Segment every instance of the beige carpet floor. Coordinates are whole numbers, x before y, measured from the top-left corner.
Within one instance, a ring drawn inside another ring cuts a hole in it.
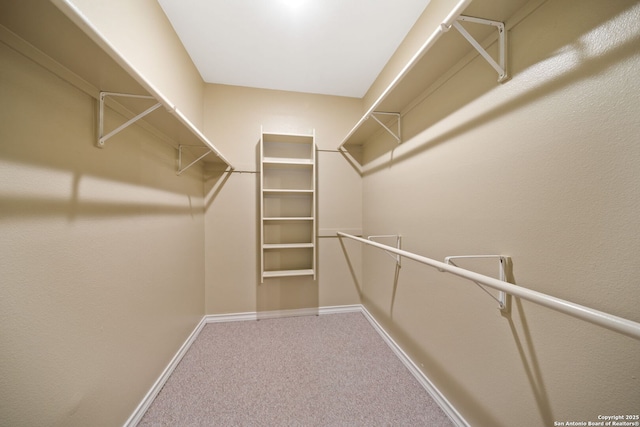
[[[360,313],[338,314],[207,324],[175,370],[142,419],[138,426],[422,426],[437,427],[454,425]]]

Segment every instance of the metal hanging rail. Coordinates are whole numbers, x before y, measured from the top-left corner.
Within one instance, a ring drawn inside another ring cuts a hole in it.
[[[640,340],[640,323],[636,322],[571,302],[487,276],[464,269],[399,249],[345,233],[337,232],[338,237],[346,237],[413,260],[430,266],[442,271],[482,284],[505,293],[569,315],[636,339]]]

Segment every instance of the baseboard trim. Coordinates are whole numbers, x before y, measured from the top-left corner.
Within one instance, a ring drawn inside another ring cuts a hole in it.
[[[362,312],[362,305],[356,305],[333,306],[321,307],[317,307],[298,309],[278,310],[259,312],[232,313],[226,314],[205,315],[204,319],[206,323],[258,320],[278,318],[289,317],[294,317],[316,315],[337,314],[341,313],[358,312]]]
[[[333,306],[324,307],[286,310],[205,315],[181,347],[130,417],[123,427],[136,427],[172,373],[207,323],[213,323],[270,319],[286,317],[348,313],[358,312],[362,314],[419,383],[436,402],[457,427],[469,427],[468,423],[437,388],[375,319],[362,304]]]
[[[456,426],[461,427],[471,427],[462,416],[438,389],[418,367],[408,355],[402,349],[375,319],[364,306],[361,306],[361,312],[390,348],[420,384],[441,408]]]
[[[203,317],[172,359],[156,381],[129,418],[125,423],[123,427],[135,427],[141,420],[144,415],[179,363],[203,329],[206,323],[204,317]]]

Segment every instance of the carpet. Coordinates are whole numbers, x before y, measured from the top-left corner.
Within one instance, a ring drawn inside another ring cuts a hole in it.
[[[422,426],[437,427],[454,425],[360,313],[335,314],[206,324],[141,420],[139,426],[399,426]]]

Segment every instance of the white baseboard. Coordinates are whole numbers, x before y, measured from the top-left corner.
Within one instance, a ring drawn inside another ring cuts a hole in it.
[[[205,325],[205,318],[203,317],[172,359],[132,414],[123,426],[128,427],[135,427],[140,421],[181,360],[194,342]]]
[[[456,426],[461,427],[471,427],[462,416],[411,359],[382,327],[368,311],[364,306],[361,306],[361,312],[386,343],[405,366],[427,392],[441,408]]]
[[[204,318],[205,323],[211,323],[256,320],[269,319],[287,317],[292,317],[333,314],[353,312],[362,312],[362,306],[358,304],[354,305],[334,306],[283,310],[278,310],[259,312],[234,313],[226,314],[205,315]]]
[[[288,317],[348,313],[358,312],[362,314],[420,384],[448,416],[457,427],[469,427],[469,425],[460,414],[400,347],[381,326],[362,304],[349,305],[262,312],[252,312],[209,315],[205,315],[154,384],[125,424],[124,427],[135,427],[140,421],[182,358],[191,346],[201,331],[207,323],[212,323],[255,320]]]

